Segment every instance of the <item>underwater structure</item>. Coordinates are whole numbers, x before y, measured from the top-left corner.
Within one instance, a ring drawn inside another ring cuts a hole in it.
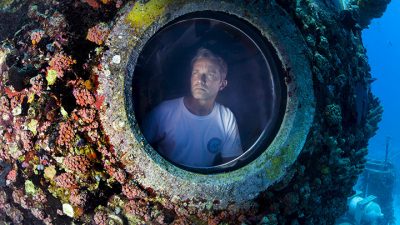
[[[383,109],[369,87],[373,81],[361,37],[361,32],[373,18],[381,16],[390,1],[280,0],[263,1],[159,0],[140,1],[106,0],[28,1],[8,0],[0,2],[0,38],[0,222],[19,224],[67,224],[71,223],[116,224],[334,224],[336,219],[347,211],[348,197],[354,195],[352,188],[365,167],[368,140],[375,134]],[[231,89],[224,90],[219,101],[230,107],[237,117],[244,153],[228,162],[204,168],[178,165],[158,153],[147,141],[141,129],[141,122],[152,107],[164,100],[185,93],[185,81],[181,74],[192,50],[203,45],[216,49],[225,58],[231,70],[228,76]]]
[[[368,160],[366,164],[364,172],[361,174],[359,182],[355,187],[356,191],[355,195],[349,197],[348,201],[349,209],[347,213],[336,221],[336,224],[395,224],[393,197],[393,189],[396,178],[395,170],[393,164],[386,161],[374,160]]]

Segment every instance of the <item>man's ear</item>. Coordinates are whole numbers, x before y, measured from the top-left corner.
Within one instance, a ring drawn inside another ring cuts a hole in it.
[[[226,79],[222,81],[221,84],[219,91],[222,91],[227,85],[227,80]]]

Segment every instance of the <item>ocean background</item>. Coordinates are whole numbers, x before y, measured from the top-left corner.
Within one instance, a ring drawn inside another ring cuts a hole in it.
[[[364,45],[367,51],[368,58],[371,68],[372,77],[377,79],[372,85],[373,93],[378,96],[384,109],[382,120],[379,124],[379,129],[376,134],[369,142],[369,148],[368,159],[372,159],[385,160],[385,147],[387,138],[389,138],[389,155],[388,160],[395,164],[397,175],[396,184],[394,190],[394,206],[396,221],[396,225],[400,225],[400,130],[400,38],[400,0],[392,0],[383,16],[373,20],[368,29],[363,30],[362,36]]]

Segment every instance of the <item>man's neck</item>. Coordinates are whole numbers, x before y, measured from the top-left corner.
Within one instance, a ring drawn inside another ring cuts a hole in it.
[[[195,99],[191,96],[187,96],[183,99],[185,107],[193,114],[199,116],[205,116],[211,113],[213,109],[215,101],[216,100],[209,99],[211,100],[201,100]]]

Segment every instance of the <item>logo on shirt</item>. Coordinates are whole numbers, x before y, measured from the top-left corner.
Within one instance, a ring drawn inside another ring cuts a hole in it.
[[[217,153],[217,152],[221,151],[222,147],[222,143],[221,139],[215,137],[211,139],[210,139],[207,145],[207,148],[209,152],[213,153]]]

